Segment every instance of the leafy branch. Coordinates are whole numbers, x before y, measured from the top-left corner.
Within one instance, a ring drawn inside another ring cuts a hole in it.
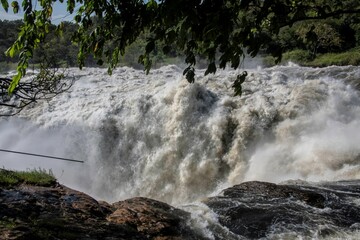
[[[171,48],[175,48],[185,56],[186,67],[184,74],[190,83],[194,82],[195,76],[196,56],[204,56],[209,63],[205,74],[215,73],[218,68],[224,68],[228,65],[235,69],[239,67],[245,55],[255,56],[261,51],[265,51],[275,57],[278,63],[282,58],[283,45],[273,37],[278,35],[281,29],[300,21],[338,17],[348,14],[360,14],[360,10],[358,0],[331,1],[327,0],[243,0],[239,1],[223,0],[180,0],[176,1],[168,0],[135,0],[109,1],[57,0],[62,3],[66,2],[68,13],[74,13],[76,5],[78,7],[74,19],[79,27],[72,40],[79,45],[78,60],[80,68],[84,65],[87,55],[92,54],[100,65],[107,63],[109,73],[117,66],[120,57],[124,55],[127,47],[133,43],[145,32],[149,34],[143,53],[139,53],[139,63],[143,64],[147,74],[152,66],[151,53],[165,44],[163,51],[167,51]],[[40,11],[34,7],[31,0],[23,0],[22,5],[24,16],[23,25],[17,39],[7,52],[9,56],[19,55],[19,60],[17,72],[9,86],[8,92],[12,93],[20,82],[21,78],[25,75],[29,60],[33,55],[33,50],[41,44],[48,31],[52,16],[54,0],[40,0]],[[10,7],[7,0],[1,0],[1,4],[7,12]],[[16,13],[19,9],[18,1],[12,1],[11,6]],[[241,84],[234,84],[235,92],[241,95]]]

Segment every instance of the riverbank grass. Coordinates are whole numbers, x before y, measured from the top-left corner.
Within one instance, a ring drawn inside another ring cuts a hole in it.
[[[334,53],[318,54],[315,59],[311,60],[311,56],[309,51],[303,50],[294,50],[284,53],[282,59],[282,64],[289,62],[293,62],[301,66],[314,67],[325,67],[333,65],[342,66],[351,65],[356,66],[360,66],[360,48],[358,47],[349,50],[345,52],[338,53]],[[266,67],[270,67],[275,65],[275,58],[269,56],[263,57],[263,65]]]
[[[323,67],[333,65],[343,66],[347,65],[351,65],[356,66],[360,65],[360,48],[355,48],[357,49],[350,50],[346,52],[340,53],[329,53],[320,55],[312,61],[308,63],[308,65],[316,67]]]
[[[25,184],[40,186],[51,186],[55,184],[56,184],[56,179],[52,173],[51,171],[47,171],[40,169],[36,169],[28,171],[12,171],[4,169],[0,169],[0,186],[12,186],[16,185]]]

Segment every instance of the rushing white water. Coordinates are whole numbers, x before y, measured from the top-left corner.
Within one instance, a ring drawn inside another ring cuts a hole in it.
[[[36,168],[51,168],[60,181],[108,201],[113,201],[140,195],[176,204],[192,202],[200,199],[228,186],[248,180],[262,180],[277,182],[293,179],[301,179],[310,181],[352,179],[360,178],[360,94],[353,86],[360,80],[360,69],[356,67],[331,67],[319,69],[306,68],[291,65],[264,69],[251,69],[245,83],[243,97],[233,97],[232,83],[239,71],[226,70],[204,77],[201,70],[195,84],[188,84],[183,78],[181,69],[174,66],[169,66],[154,70],[147,76],[141,71],[125,68],[116,69],[112,76],[108,76],[105,69],[71,70],[71,74],[77,79],[71,90],[47,102],[40,103],[17,116],[0,120],[0,148],[39,153],[84,160],[84,164],[57,162],[50,159],[41,160],[1,153],[0,166],[13,169]]]

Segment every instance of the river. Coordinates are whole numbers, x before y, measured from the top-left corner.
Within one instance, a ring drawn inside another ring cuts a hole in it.
[[[104,68],[69,69],[68,76],[75,79],[74,86],[67,92],[47,101],[40,102],[14,117],[2,118],[0,122],[0,148],[82,160],[84,164],[20,156],[8,153],[1,153],[0,166],[19,170],[39,168],[52,171],[61,183],[85,192],[97,198],[112,202],[136,196],[150,197],[177,206],[202,206],[199,201],[235,184],[253,180],[280,183],[292,180],[314,182],[360,179],[360,95],[358,90],[360,75],[360,68],[351,66],[319,68],[307,68],[288,63],[287,66],[247,69],[248,73],[241,97],[234,97],[232,83],[242,70],[220,70],[214,75],[203,76],[204,70],[198,70],[196,82],[189,85],[182,75],[182,69],[175,66],[168,66],[153,70],[147,76],[141,71],[125,67],[116,69],[110,77]]]

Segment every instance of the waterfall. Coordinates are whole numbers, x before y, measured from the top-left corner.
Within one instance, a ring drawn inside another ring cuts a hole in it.
[[[360,178],[360,96],[357,87],[360,77],[360,68],[351,66],[319,68],[305,68],[290,64],[271,68],[248,69],[248,75],[241,97],[234,97],[231,85],[241,70],[222,70],[213,75],[203,76],[204,71],[199,69],[196,83],[188,84],[182,75],[182,69],[175,66],[168,66],[152,71],[147,76],[141,71],[125,67],[116,69],[110,77],[105,70],[99,68],[71,69],[70,75],[77,80],[71,90],[48,101],[40,102],[14,117],[0,119],[0,148],[84,160],[84,164],[60,162],[49,159],[39,159],[0,152],[0,165],[12,169],[42,168],[52,170],[60,182],[79,189],[99,198],[111,201],[137,196],[149,197],[173,204],[179,204],[193,202],[217,192],[225,187],[249,180],[262,180],[278,183],[283,181],[300,179],[308,181],[343,180]]]

